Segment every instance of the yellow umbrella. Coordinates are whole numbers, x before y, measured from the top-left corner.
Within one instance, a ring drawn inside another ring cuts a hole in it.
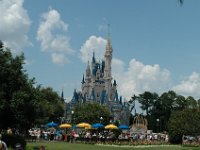
[[[108,124],[110,125],[106,125],[105,128],[106,129],[118,129],[118,127],[117,126],[113,124]]]
[[[63,128],[71,128],[72,127],[71,124],[65,123],[66,124],[62,124],[58,127]]]
[[[75,126],[82,128],[88,128],[92,126],[88,123],[83,123],[85,122],[81,123],[80,123]]]
[[[92,129],[92,126],[90,125],[88,126],[86,126],[85,129]]]

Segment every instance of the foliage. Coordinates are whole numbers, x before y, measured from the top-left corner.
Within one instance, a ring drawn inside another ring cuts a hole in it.
[[[176,94],[174,91],[167,91],[169,92],[165,92],[159,96],[155,93],[147,92],[142,93],[144,94],[139,94],[136,99],[141,104],[141,108],[146,111],[148,122],[148,129],[152,130],[155,132],[159,132],[168,131],[169,129],[167,125],[168,125],[171,114],[177,111],[183,111],[189,109],[195,111],[200,110],[200,100],[196,100],[191,96],[190,96],[186,98],[184,96]]]
[[[33,100],[34,102],[34,97],[29,96],[33,87],[34,79],[30,80],[29,81],[28,76],[23,69],[24,59],[24,55],[22,54],[18,56],[13,57],[10,50],[9,49],[4,47],[2,42],[0,49],[0,97],[1,101],[0,106],[0,118],[4,118],[3,119],[0,124],[0,128],[13,127],[14,123],[15,124],[22,120],[21,119],[25,118],[27,120],[24,122],[29,122],[29,117],[30,117],[31,120],[31,116],[28,117],[21,117],[22,114],[23,116],[22,110],[26,116],[29,113],[27,113],[23,110],[25,106],[20,104],[25,103],[29,105]],[[34,108],[32,111],[34,112]]]
[[[146,114],[148,122],[148,128],[153,128],[155,124],[154,125],[154,120],[156,119],[152,119],[151,115],[150,117],[152,109],[155,103],[158,99],[158,97],[159,97],[157,93],[152,93],[148,91],[145,92],[141,94],[139,94],[138,99],[137,97],[138,102],[142,105],[140,106],[142,110],[146,111]]]
[[[44,124],[51,121],[58,122],[59,120],[60,122],[59,117],[63,116],[64,108],[64,101],[62,101],[61,97],[54,91],[53,90],[53,89],[49,87],[45,88],[37,87],[38,95],[38,100],[37,115],[41,116],[40,117],[36,119],[36,124]]]
[[[141,105],[141,109],[146,111],[146,115],[148,116],[149,114],[149,110],[153,105],[154,101],[158,98],[158,95],[156,93],[152,93],[148,91],[144,92],[144,93],[139,95],[138,100],[138,101]]]
[[[195,111],[190,109],[186,109],[182,111],[179,111],[173,112],[170,118],[169,123],[169,129],[170,141],[173,143],[180,143],[182,140],[182,136],[185,135],[195,135],[200,133],[200,113],[199,111]]]
[[[35,79],[29,79],[27,74],[23,67],[25,58],[23,54],[13,56],[9,48],[4,47],[3,43],[0,40],[0,116],[1,120],[0,125],[0,129],[6,129],[9,127],[17,129],[22,133],[29,128],[42,123],[47,123],[47,121],[55,121],[59,117],[63,115],[63,102],[58,94],[54,92],[52,88],[47,88],[35,87]]]
[[[104,106],[99,104],[100,103],[84,103],[80,104],[77,104],[74,109],[74,114],[72,120],[73,118],[74,123],[87,122],[91,124],[101,122],[104,124],[108,124],[109,122],[110,116],[109,118],[110,114],[110,113],[108,109]],[[103,117],[102,121],[101,119],[100,121],[100,117]]]

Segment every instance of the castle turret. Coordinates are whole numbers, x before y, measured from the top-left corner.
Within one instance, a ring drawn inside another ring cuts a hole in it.
[[[86,80],[89,80],[91,78],[91,72],[89,62],[88,60],[88,63],[86,71]],[[90,82],[91,81],[89,81],[89,82]]]
[[[84,84],[85,83],[84,74],[83,75],[82,82],[80,83]]]
[[[107,42],[106,50],[104,55],[105,59],[105,65],[104,72],[105,88],[106,92],[107,92],[109,102],[111,100],[110,95],[111,97],[111,82],[112,78],[111,74],[111,70],[112,54],[113,50],[112,49],[110,39],[110,33],[108,33],[108,37]]]
[[[95,76],[96,74],[96,63],[95,52],[93,50],[92,64],[91,62],[92,70],[92,76]]]

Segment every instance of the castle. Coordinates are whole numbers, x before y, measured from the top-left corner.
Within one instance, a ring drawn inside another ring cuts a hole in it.
[[[91,65],[88,60],[85,76],[83,75],[82,81],[81,84],[82,90],[78,93],[75,89],[74,91],[72,100],[68,103],[66,105],[66,118],[71,121],[71,115],[73,108],[77,103],[96,102],[102,105],[103,105],[107,106],[110,111],[112,115],[111,117],[113,122],[118,121],[121,123],[119,124],[125,124],[129,125],[129,120],[130,112],[129,107],[127,102],[122,102],[122,97],[120,96],[119,98],[117,88],[117,84],[116,80],[112,81],[111,66],[113,49],[112,48],[110,38],[110,33],[108,33],[107,43],[106,48],[104,55],[104,59],[101,63],[95,59],[95,54],[93,51],[93,55]]]

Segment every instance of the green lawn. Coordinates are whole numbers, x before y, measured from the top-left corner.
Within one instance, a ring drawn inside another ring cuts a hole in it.
[[[70,143],[62,142],[38,142],[34,143],[27,143],[27,150],[34,150],[34,147],[40,147],[41,145],[45,146],[46,149],[44,150],[134,150],[132,149],[141,150],[199,150],[200,148],[200,147],[188,147],[177,145],[163,145],[157,146],[159,145],[143,146],[125,146],[105,145],[101,145],[83,144]]]

